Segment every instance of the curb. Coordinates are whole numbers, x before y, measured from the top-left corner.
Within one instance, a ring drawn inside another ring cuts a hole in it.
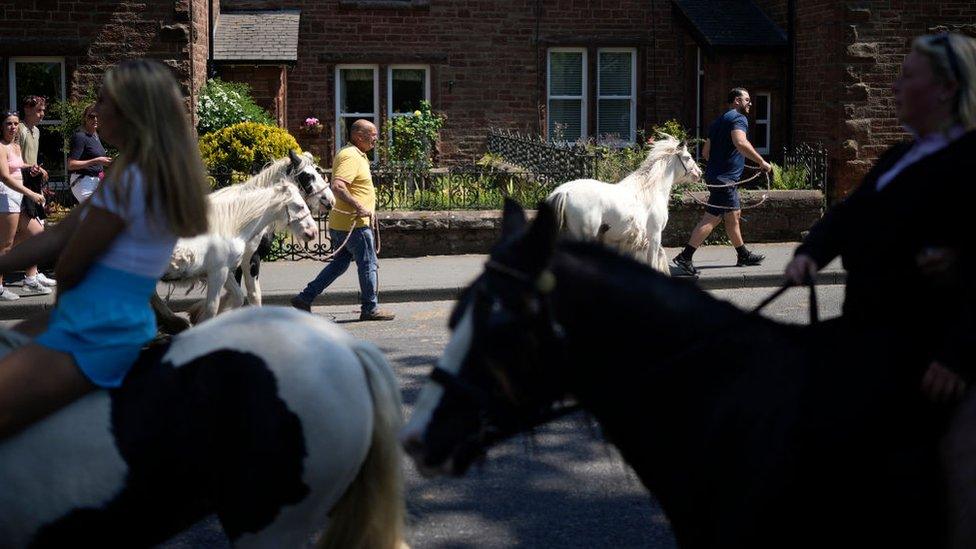
[[[769,273],[750,275],[724,275],[697,279],[697,285],[704,290],[716,290],[742,288],[777,288],[783,283],[782,274]],[[465,287],[383,289],[380,294],[382,303],[395,303],[456,300],[461,294]],[[35,301],[26,295],[24,299],[0,305],[0,320],[15,320],[25,318],[54,307],[50,298],[42,301]],[[341,305],[355,305],[359,303],[359,291],[340,290],[322,294],[315,299],[312,306]],[[847,274],[842,271],[828,271],[819,273],[816,278],[817,285],[833,285],[844,284]],[[270,305],[278,305],[289,306],[294,293],[287,293],[278,291],[263,294],[263,303]],[[201,299],[201,296],[183,296],[170,298],[169,304],[172,310],[177,312],[184,311],[192,304]],[[690,277],[681,277],[691,281]]]

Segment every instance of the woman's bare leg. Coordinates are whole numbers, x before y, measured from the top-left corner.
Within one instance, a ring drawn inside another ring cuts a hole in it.
[[[0,213],[0,256],[6,253],[12,248],[17,230],[20,217],[20,213]],[[3,285],[3,273],[0,273],[0,285]]]

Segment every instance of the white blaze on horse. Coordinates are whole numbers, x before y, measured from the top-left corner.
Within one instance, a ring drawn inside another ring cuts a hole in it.
[[[673,137],[665,135],[654,143],[647,157],[638,169],[615,185],[592,179],[575,180],[560,185],[546,198],[556,211],[561,232],[576,240],[597,241],[647,263],[663,273],[669,273],[668,261],[662,246],[662,233],[668,221],[668,203],[673,185],[701,180],[702,172],[684,144]]]
[[[164,542],[208,516],[215,515],[234,547],[305,547],[318,532],[325,531],[319,546],[391,549],[402,547],[403,509],[401,458],[395,436],[401,422],[401,404],[396,376],[374,345],[355,339],[332,323],[288,308],[270,307],[233,311],[174,337],[169,343],[149,346],[119,389],[94,391],[0,443],[0,546],[6,548],[39,547],[150,547]],[[0,329],[4,350],[30,342],[25,336]]]
[[[179,239],[174,249],[169,266],[161,279],[165,282],[187,284],[206,283],[207,295],[198,320],[212,318],[220,309],[236,308],[243,305],[245,296],[233,275],[236,268],[242,264],[249,244],[268,230],[274,231],[286,227],[295,238],[308,243],[319,235],[317,224],[296,186],[288,183],[283,183],[272,188],[253,187],[234,194],[213,194],[209,196],[210,208],[208,213],[209,233],[195,237]],[[227,289],[226,300],[220,301],[220,288]]]

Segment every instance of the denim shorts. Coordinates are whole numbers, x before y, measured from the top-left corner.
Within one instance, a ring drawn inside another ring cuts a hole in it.
[[[725,214],[741,209],[739,193],[737,186],[710,188],[710,192],[706,208],[706,212],[717,217],[721,217]],[[706,182],[711,185],[723,185],[729,183],[719,180]]]
[[[154,314],[148,301],[156,286],[157,280],[95,264],[79,285],[59,295],[58,301],[50,316],[47,329],[33,341],[45,347],[69,354],[73,357],[78,367],[93,384],[105,388],[118,387],[136,360],[143,346],[155,337],[157,328]]]

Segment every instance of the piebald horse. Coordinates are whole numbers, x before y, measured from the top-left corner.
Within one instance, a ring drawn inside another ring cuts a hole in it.
[[[287,308],[267,307],[234,310],[172,338],[171,342],[147,347],[119,389],[95,391],[0,442],[0,546],[7,548],[40,547],[147,547],[162,543],[209,515],[215,515],[235,548],[305,547],[321,531],[320,546],[336,548],[362,547],[390,549],[401,547],[404,515],[400,455],[395,433],[402,419],[399,387],[390,367],[377,347],[357,339],[323,319]],[[0,329],[4,350],[27,343],[26,336]]]

